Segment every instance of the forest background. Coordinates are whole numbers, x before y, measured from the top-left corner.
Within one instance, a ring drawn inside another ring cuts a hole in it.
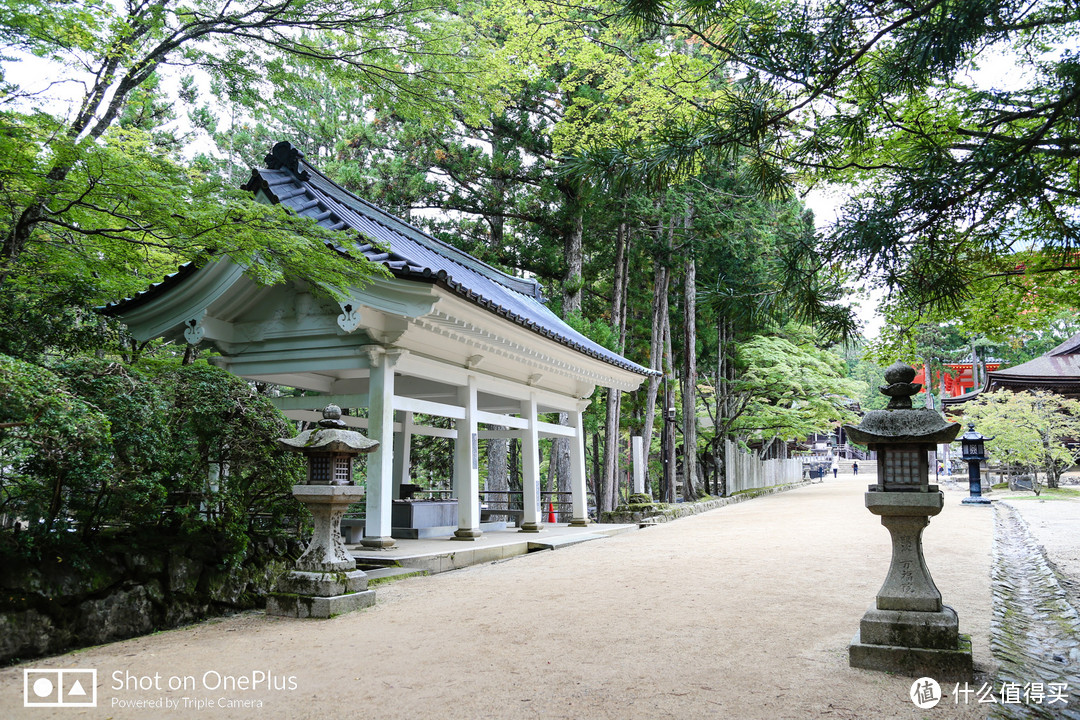
[[[600,510],[617,503],[629,435],[649,437],[651,481],[660,499],[675,500],[675,463],[658,462],[678,451],[685,497],[724,493],[723,442],[727,438],[770,454],[878,405],[879,366],[899,357],[934,371],[967,355],[1018,362],[1040,354],[1076,331],[1076,253],[1080,182],[1080,72],[1076,3],[951,0],[875,3],[738,0],[722,3],[371,0],[103,1],[3,0],[0,4],[0,236],[0,532],[5,550],[31,557],[69,542],[84,547],[131,532],[215,533],[225,564],[242,558],[252,535],[281,525],[299,465],[274,451],[272,440],[295,432],[266,401],[277,389],[244,383],[205,364],[210,349],[137,342],[94,308],[143,290],[184,263],[227,254],[265,284],[300,277],[334,295],[378,270],[326,251],[327,232],[237,190],[274,142],[288,139],[340,185],[505,271],[540,279],[555,310],[591,338],[662,374],[633,394],[597,392],[589,409],[588,475]],[[857,294],[878,292],[887,326],[873,344],[859,339]],[[835,218],[816,222],[799,197],[822,186],[846,197]],[[487,469],[513,486],[513,445],[490,443]],[[565,487],[565,451],[554,441],[544,458],[551,486]],[[450,472],[435,447],[415,451],[420,476]],[[1006,73],[987,84],[970,73],[984,58],[1005,58]],[[225,466],[229,482],[208,481]]]

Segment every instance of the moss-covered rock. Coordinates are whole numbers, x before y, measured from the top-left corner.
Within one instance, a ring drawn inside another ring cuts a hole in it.
[[[279,575],[289,568],[288,556],[298,553],[295,541],[252,541],[239,565],[224,564],[215,558],[212,539],[159,535],[153,537],[127,538],[105,551],[98,551],[77,559],[6,557],[0,563],[0,664],[140,635],[214,616],[261,607]]]

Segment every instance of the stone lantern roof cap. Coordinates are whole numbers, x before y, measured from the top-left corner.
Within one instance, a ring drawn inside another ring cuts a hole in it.
[[[897,444],[920,443],[934,444],[951,442],[962,428],[958,422],[946,422],[936,411],[926,408],[912,409],[910,397],[919,391],[921,385],[910,382],[915,376],[915,369],[899,361],[885,370],[885,378],[888,384],[880,388],[881,393],[891,398],[887,409],[867,412],[858,426],[845,425],[844,428],[850,439],[863,444]]]
[[[934,410],[924,408],[920,409],[877,410],[868,412],[857,426],[845,425],[844,428],[851,440],[863,444],[949,443],[956,437],[962,427],[956,422],[947,422]]]
[[[287,449],[308,454],[316,452],[358,454],[371,452],[378,448],[379,442],[369,438],[355,430],[348,429],[344,422],[340,420],[341,409],[334,405],[329,405],[323,411],[323,417],[318,428],[303,431],[295,437],[278,439],[278,443]]]

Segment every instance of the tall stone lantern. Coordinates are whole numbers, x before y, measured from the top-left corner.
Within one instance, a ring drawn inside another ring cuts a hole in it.
[[[276,592],[269,593],[266,614],[325,618],[373,605],[375,591],[367,589],[367,575],[356,567],[355,559],[346,551],[340,531],[341,520],[348,506],[364,497],[364,489],[353,483],[353,462],[357,455],[375,450],[379,443],[346,426],[341,419],[341,409],[330,404],[323,411],[323,418],[315,429],[303,431],[295,438],[279,439],[280,445],[304,455],[308,461],[307,484],[293,486],[292,494],[310,510],[315,525],[310,543],[296,563],[296,568],[279,580]]]
[[[924,527],[943,509],[943,495],[936,485],[929,484],[929,454],[939,443],[950,443],[960,431],[959,423],[947,423],[932,409],[912,409],[911,398],[922,386],[912,382],[917,371],[899,361],[885,370],[886,385],[879,390],[891,399],[885,410],[869,411],[858,426],[844,426],[849,438],[877,452],[877,481],[865,494],[865,505],[890,532],[892,543],[891,565],[873,606],[865,613],[848,652],[850,666],[934,678],[940,680],[969,680],[973,671],[970,641],[958,633],[958,616],[951,607],[945,606],[926,566],[921,540]]]

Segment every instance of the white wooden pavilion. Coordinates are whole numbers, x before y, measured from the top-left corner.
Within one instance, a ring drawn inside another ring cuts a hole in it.
[[[540,438],[565,437],[571,440],[572,525],[588,524],[582,413],[597,385],[630,392],[652,373],[584,337],[546,308],[536,281],[509,276],[358,198],[323,176],[287,141],[276,145],[245,186],[262,201],[284,205],[328,228],[342,231],[342,250],[384,265],[393,277],[379,278],[337,303],[315,295],[304,282],[295,280],[272,286],[259,286],[227,258],[199,266],[189,265],[142,293],[108,306],[105,311],[124,321],[138,340],[162,337],[190,343],[209,342],[222,354],[212,360],[240,377],[308,390],[306,396],[277,398],[278,407],[290,418],[312,421],[329,402],[344,408],[367,408],[367,417],[343,417],[381,444],[367,459],[365,536],[361,542],[368,547],[391,547],[391,508],[403,482],[409,483],[411,439],[420,434],[454,439],[454,492],[458,500],[458,526],[453,539],[472,540],[480,537],[479,439],[503,437],[522,439],[523,531],[542,530],[540,494]],[[440,428],[415,422],[418,415],[453,419],[452,428]],[[547,413],[567,413],[568,426],[542,420]]]

